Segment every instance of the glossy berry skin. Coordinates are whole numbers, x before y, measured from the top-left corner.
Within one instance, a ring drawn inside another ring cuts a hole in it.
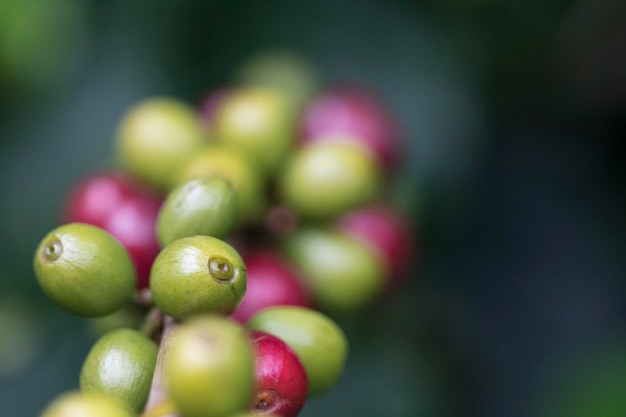
[[[170,395],[181,415],[188,417],[226,417],[239,411],[245,410],[254,392],[254,364],[252,347],[244,329],[224,317],[213,315],[201,315],[182,323],[174,332],[164,357],[164,379]]]
[[[303,280],[307,283],[312,292],[319,307],[329,312],[354,312],[367,307],[381,293],[385,283],[385,271],[383,263],[369,247],[354,239],[331,228],[320,228],[308,227],[299,229],[284,239],[282,247],[285,255],[296,268],[301,272]]]
[[[137,276],[137,288],[144,288],[148,286],[149,275],[151,266],[160,249],[156,236],[156,221],[162,202],[162,197],[124,172],[117,170],[108,170],[93,174],[76,184],[69,193],[64,206],[63,222],[80,222],[97,226],[111,233],[127,250],[134,264]]]
[[[328,219],[359,206],[373,199],[379,191],[382,179],[381,173],[371,156],[361,147],[350,142],[340,140],[336,141],[317,141],[297,149],[290,156],[279,179],[279,191],[281,202],[303,217],[315,219]]]
[[[205,176],[194,178],[178,186],[169,192],[157,218],[157,234],[159,242],[163,247],[180,238],[198,235],[206,235],[223,239],[229,234],[235,223],[236,217],[236,198],[234,190],[228,181],[219,176]]]
[[[324,140],[344,140],[353,141],[367,148],[385,169],[389,169],[397,164],[401,151],[401,145],[399,141],[399,130],[395,121],[381,99],[368,89],[362,86],[350,85],[342,85],[329,88],[315,96],[306,106],[300,124],[300,142],[307,143]]]
[[[302,307],[292,306],[277,306],[264,309],[251,318],[246,327],[251,329],[265,332],[274,335],[288,344],[298,356],[304,366],[308,380],[308,396],[318,395],[328,390],[337,382],[343,371],[348,351],[348,341],[343,331],[334,321],[324,314],[318,311]]]
[[[98,227],[81,223],[70,223],[55,228],[42,239],[36,250],[33,263],[36,278],[43,291],[59,306],[71,314],[88,317],[98,317],[107,315],[119,309],[132,300],[136,279],[133,264],[126,250],[112,235]]]
[[[98,417],[136,417],[136,414],[129,410],[124,403],[114,398],[93,393],[85,393],[72,391],[61,395],[53,400],[42,413],[39,417],[77,417],[81,416]]]
[[[285,417],[294,417],[298,415],[306,400],[308,389],[308,382],[305,369],[297,355],[284,341],[270,334],[259,331],[251,331],[250,336],[253,345],[255,366],[256,390],[252,401],[249,406],[251,412],[265,415],[270,414]]]
[[[156,363],[158,350],[156,343],[139,331],[128,328],[112,330],[99,338],[87,355],[80,372],[80,385],[81,391],[101,394],[117,398],[126,403],[131,409],[140,412],[147,400]]]
[[[183,320],[191,316],[206,313],[220,313],[226,315],[231,314],[239,304],[246,291],[246,267],[239,253],[227,243],[214,237],[198,235],[179,239],[171,243],[162,250],[156,258],[151,271],[150,288],[154,302],[163,312],[179,320]]]
[[[308,307],[312,305],[307,289],[297,276],[294,268],[279,254],[268,249],[256,249],[242,255],[247,271],[247,287],[246,294],[240,304],[231,317],[240,323],[244,324],[257,312],[267,307],[278,305],[295,305]]]
[[[415,239],[412,225],[408,218],[399,210],[388,203],[378,202],[357,209],[347,213],[336,220],[336,226],[341,232],[358,240],[369,247],[378,254],[386,266],[387,276],[390,282],[400,282],[406,275],[409,265],[416,255]]]

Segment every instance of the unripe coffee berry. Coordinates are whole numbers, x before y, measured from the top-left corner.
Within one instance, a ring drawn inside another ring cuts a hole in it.
[[[106,395],[117,398],[126,403],[132,409],[139,413],[147,400],[156,363],[158,350],[156,343],[140,332],[133,329],[125,328],[112,331],[102,336],[92,347],[83,364],[80,375],[80,385],[81,391]]]
[[[45,293],[62,308],[72,314],[90,317],[103,316],[114,312],[132,299],[136,283],[134,266],[127,252],[118,241],[107,232],[97,227],[80,223],[69,223],[55,229],[46,235],[37,248],[34,259],[34,269],[38,282]]]
[[[228,235],[235,223],[236,217],[236,197],[233,189],[228,181],[219,176],[205,176],[192,179],[178,186],[169,193],[159,213],[157,221],[157,235],[161,245],[165,246],[177,239],[197,235],[206,235],[223,239]]]
[[[215,140],[225,145],[239,150],[255,160],[264,172],[273,172],[282,162],[289,150],[294,138],[294,119],[288,101],[277,91],[270,88],[252,87],[245,87],[232,90],[221,102],[215,114],[214,122],[215,130]]]
[[[116,144],[117,159],[121,167],[157,189],[164,191],[169,190],[173,184],[174,176],[180,165],[203,144],[203,135],[200,121],[194,107],[175,98],[148,98],[134,106],[123,117],[118,128]]]
[[[385,268],[383,262],[372,249],[359,241],[330,228],[317,228],[309,227],[300,229],[288,236],[284,241],[282,246],[285,255],[300,272],[303,280],[307,283],[320,307],[331,312],[354,312],[367,306],[382,292],[385,282]]]
[[[205,313],[217,313],[228,315],[236,309],[246,292],[246,270],[244,262],[236,250],[226,242],[210,236],[195,236],[179,239],[171,243],[160,252],[153,264],[150,280],[150,288],[154,302],[164,313],[181,320],[194,315]]]
[[[254,364],[251,346],[244,329],[225,318],[213,315],[202,315],[186,321],[175,330],[164,357],[164,375],[169,394],[182,415],[186,417],[225,417],[245,409],[252,396],[254,388]]]
[[[137,277],[137,288],[144,288],[148,287],[149,272],[153,261],[160,249],[155,233],[156,221],[162,202],[162,197],[123,171],[117,170],[110,170],[92,174],[76,184],[69,194],[65,205],[63,223],[78,222],[90,224],[102,228],[118,239],[128,252],[136,269]]]
[[[295,352],[304,366],[308,379],[308,395],[312,396],[321,394],[329,389],[337,382],[343,371],[348,351],[348,341],[342,329],[326,315],[318,311],[302,307],[290,306],[277,306],[264,309],[251,318],[247,325],[250,329],[262,331],[276,336],[288,344]]]
[[[207,146],[188,159],[183,165],[177,175],[177,181],[178,185],[200,176],[220,176],[230,184],[235,192],[237,219],[237,224],[247,224],[258,220],[265,205],[265,177],[253,160],[239,150],[222,146]]]
[[[290,155],[279,181],[279,191],[282,202],[304,217],[319,219],[327,219],[354,208],[370,200],[378,193],[381,180],[381,174],[373,158],[364,148],[347,141],[323,141],[319,140],[299,149]]]
[[[59,396],[49,404],[39,417],[72,417],[76,416],[101,417],[135,417],[135,414],[126,408],[125,404],[114,398],[94,393],[69,392]]]

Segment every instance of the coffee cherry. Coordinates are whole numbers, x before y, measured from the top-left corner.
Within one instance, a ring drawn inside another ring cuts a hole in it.
[[[90,224],[101,228],[112,234],[127,250],[134,264],[137,275],[137,288],[144,288],[148,287],[149,272],[153,261],[160,249],[156,236],[155,228],[157,216],[162,203],[162,198],[153,191],[124,172],[117,170],[108,170],[93,174],[79,182],[69,193],[64,208],[64,222],[78,222]]]
[[[246,323],[251,316],[264,308],[277,305],[296,305],[310,307],[311,301],[307,290],[297,276],[294,268],[282,257],[276,253],[269,250],[257,249],[243,255],[243,259],[247,270],[247,289],[244,298],[231,317],[241,323]]]
[[[217,176],[210,177],[198,177],[190,180],[178,186],[169,193],[158,217],[157,224],[157,233],[160,244],[165,246],[177,239],[197,235],[206,235],[223,239],[228,235],[235,223],[236,217],[235,211],[236,207],[235,194],[230,184],[224,178]]]
[[[380,173],[371,157],[361,147],[345,141],[319,141],[297,150],[291,155],[279,180],[280,198],[286,205],[305,217],[327,219],[354,208],[370,200],[377,194],[381,180]]]
[[[247,325],[250,329],[262,331],[273,335],[286,342],[295,352],[304,366],[308,380],[308,395],[313,396],[321,394],[333,386],[342,374],[348,350],[348,342],[346,336],[338,325],[327,316],[318,311],[302,307],[292,306],[277,306],[264,309],[251,318]]]
[[[389,110],[380,98],[367,88],[363,86],[351,85],[332,86],[321,92],[310,101],[303,112],[300,128],[300,140],[303,144],[323,140],[342,140],[354,142],[368,149],[382,167],[388,170],[397,165],[400,156],[401,148],[399,129]]]
[[[78,223],[71,223],[58,227],[47,234],[39,244],[34,257],[34,270],[39,284],[45,293],[62,308],[73,314],[92,317],[107,315],[118,309],[131,300],[135,287],[136,280],[134,267],[128,254],[119,242],[104,230],[94,226]]]
[[[39,417],[136,417],[136,414],[130,411],[125,404],[117,399],[94,393],[84,393],[72,391],[61,395],[52,401]]]
[[[304,405],[307,396],[308,388],[307,375],[302,363],[294,351],[282,340],[268,333],[253,330],[250,335],[253,344],[254,352],[256,391],[249,406],[251,412],[265,415],[270,413],[283,417],[296,417]]]
[[[169,394],[184,417],[225,417],[245,409],[254,392],[254,364],[252,350],[244,329],[223,317],[209,315],[197,317],[183,323],[175,330],[164,357],[164,375]]]
[[[178,185],[200,176],[220,176],[230,183],[235,193],[237,217],[237,224],[246,224],[255,222],[260,218],[265,206],[265,177],[251,159],[240,151],[222,146],[207,146],[195,154],[184,163],[177,175],[177,181]]]
[[[304,57],[292,51],[273,49],[262,51],[253,55],[243,63],[235,77],[237,82],[245,86],[260,86],[273,88],[287,98],[295,109],[299,109],[313,94],[319,87],[321,81],[314,64]]]
[[[175,174],[181,163],[198,150],[203,142],[201,125],[195,109],[182,101],[172,98],[151,98],[137,104],[128,111],[120,122],[117,133],[116,146],[117,159],[121,167],[157,189],[167,191],[172,187]]]
[[[80,374],[80,387],[83,392],[101,394],[117,398],[123,401],[132,409],[139,412],[147,400],[156,362],[158,350],[156,343],[137,330],[129,329],[118,329],[107,333],[98,340],[91,349],[82,366]]]
[[[361,309],[368,305],[381,291],[384,285],[385,270],[382,262],[373,251],[358,241],[329,228],[314,228],[310,227],[299,229],[284,240],[282,247],[285,255],[302,274],[303,280],[308,284],[321,308],[334,312],[353,312]]]
[[[215,138],[218,142],[237,149],[254,159],[265,172],[273,172],[278,168],[287,154],[294,139],[294,119],[289,104],[282,95],[272,89],[255,87],[249,87],[232,90],[222,101],[214,117]]]
[[[193,315],[204,313],[219,313],[227,315],[232,313],[240,303],[246,291],[246,270],[244,262],[236,250],[226,242],[210,236],[194,236],[176,240],[164,248],[156,258],[151,271],[150,286],[154,302],[164,313],[181,320]]]
[[[406,275],[409,264],[416,255],[415,239],[411,222],[400,210],[385,202],[379,202],[361,207],[345,214],[336,220],[335,224],[340,232],[353,238],[367,246],[377,254],[385,265],[386,275],[391,282],[396,283],[402,280]]]

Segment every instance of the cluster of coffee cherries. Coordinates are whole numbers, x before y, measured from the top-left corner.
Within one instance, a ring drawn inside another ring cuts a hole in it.
[[[84,360],[79,379],[80,389],[60,395],[47,406],[41,417],[91,416],[96,417],[232,417],[255,416],[296,417],[308,399],[330,390],[342,375],[349,349],[346,336],[333,315],[360,312],[405,275],[413,252],[412,226],[387,195],[401,152],[397,126],[381,99],[363,86],[340,84],[321,87],[309,68],[293,57],[267,56],[248,63],[238,81],[211,91],[195,106],[173,97],[151,97],[138,102],[124,113],[116,130],[113,152],[116,162],[79,180],[67,195],[62,224],[43,237],[34,255],[34,271],[41,288],[56,304],[69,313],[109,323],[134,314],[142,320],[136,325],[113,325],[102,332]]]

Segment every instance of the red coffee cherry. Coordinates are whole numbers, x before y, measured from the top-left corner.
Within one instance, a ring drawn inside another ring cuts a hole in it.
[[[311,307],[311,301],[308,291],[302,282],[298,279],[295,269],[284,258],[268,249],[257,249],[243,256],[247,271],[247,291],[242,301],[231,317],[244,325],[251,316],[264,308],[279,305],[293,305],[307,307]]]
[[[137,288],[144,288],[148,286],[150,270],[153,261],[160,249],[156,236],[156,221],[162,202],[162,197],[124,172],[117,170],[109,170],[92,174],[76,184],[69,193],[65,204],[63,216],[65,222],[77,222],[90,224],[104,229],[116,238],[128,252],[136,269],[137,277]]]

